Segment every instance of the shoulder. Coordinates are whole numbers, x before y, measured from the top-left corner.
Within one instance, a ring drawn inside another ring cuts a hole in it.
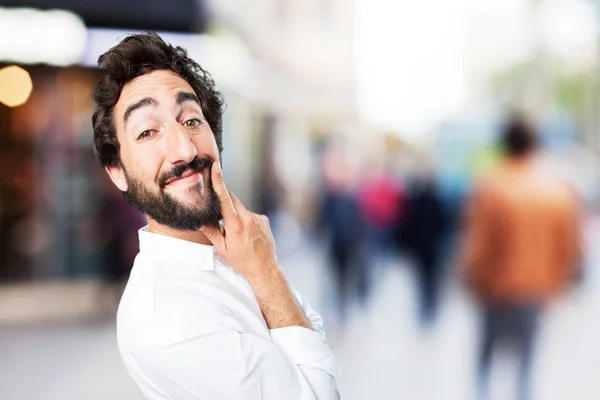
[[[119,304],[117,315],[117,324],[118,328],[130,325],[132,321],[150,320],[154,304],[154,293],[158,263],[140,252],[136,257],[124,291]]]
[[[221,327],[235,331],[244,331],[244,313],[249,312],[248,300],[220,278],[212,271],[169,265],[156,261],[151,261],[138,267],[145,271],[133,271],[119,307],[117,325],[119,336],[125,341],[133,340],[134,332],[160,332],[160,337],[165,337],[164,333],[180,330],[185,335],[186,329],[210,326]]]
[[[499,188],[503,187],[503,177],[498,174],[492,174],[479,177],[473,182],[469,195],[471,202],[479,202],[483,201],[488,200],[494,196]]]

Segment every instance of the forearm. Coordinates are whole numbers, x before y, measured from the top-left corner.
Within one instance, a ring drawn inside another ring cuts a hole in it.
[[[298,326],[310,329],[312,328],[302,308],[299,304],[289,285],[283,273],[279,267],[273,267],[267,272],[255,277],[248,279],[254,290],[265,320],[269,329],[274,329],[292,326]]]

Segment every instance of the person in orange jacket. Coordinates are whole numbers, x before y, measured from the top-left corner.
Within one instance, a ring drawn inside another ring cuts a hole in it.
[[[483,316],[483,328],[478,370],[480,396],[486,395],[493,350],[499,341],[512,340],[519,352],[519,400],[530,399],[529,379],[539,318],[545,306],[565,289],[576,275],[579,256],[578,206],[575,194],[568,185],[547,167],[536,152],[537,142],[534,130],[522,116],[512,116],[504,129],[501,140],[506,156],[495,170],[476,183],[467,211],[467,223],[463,246],[469,286],[482,306]]]

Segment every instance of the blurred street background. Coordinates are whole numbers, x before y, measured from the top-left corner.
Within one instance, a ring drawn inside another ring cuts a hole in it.
[[[575,241],[582,252],[569,260],[561,291],[535,301],[536,324],[529,399],[549,400],[600,400],[600,232],[600,0],[171,0],[74,2],[65,0],[0,0],[0,400],[144,399],[121,363],[116,341],[115,312],[137,248],[137,230],[146,223],[113,186],[92,153],[91,91],[102,73],[95,67],[98,56],[130,33],[155,30],[169,43],[184,47],[213,76],[225,98],[223,164],[227,185],[249,209],[269,215],[277,243],[280,262],[290,281],[324,317],[328,337],[342,369],[342,399],[470,400],[478,396],[482,319],[488,304],[477,295],[469,273],[469,215],[477,212],[476,189],[508,161],[500,139],[514,110],[527,118],[539,140],[535,156],[543,161],[544,183],[554,179],[572,190],[577,221],[573,233],[557,228],[563,242]],[[488,392],[491,400],[517,399],[519,344],[494,349]],[[527,187],[531,196],[511,197],[512,206],[533,198],[536,190],[515,179],[515,187]],[[547,217],[541,212],[518,214],[531,226]],[[537,238],[513,235],[515,249]],[[536,195],[536,209],[546,209],[545,194]],[[483,237],[499,224],[482,223]],[[485,272],[498,282],[503,271]],[[551,254],[553,245],[537,252]],[[507,183],[499,192],[515,189]],[[529,296],[527,282],[520,287]]]

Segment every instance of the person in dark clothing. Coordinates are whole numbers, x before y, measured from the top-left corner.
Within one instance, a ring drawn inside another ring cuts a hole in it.
[[[117,306],[120,299],[136,256],[139,251],[139,246],[137,241],[139,229],[143,227],[146,222],[145,218],[123,199],[122,195],[111,187],[112,183],[104,176],[98,179],[102,185],[97,213],[97,239],[102,249],[102,261],[101,275],[103,284],[98,295],[104,300],[108,300],[111,306]]]
[[[321,211],[320,223],[330,238],[328,253],[336,285],[336,297],[340,320],[343,324],[346,317],[346,310],[348,303],[348,296],[355,285],[359,296],[365,296],[366,286],[365,278],[361,272],[363,267],[358,263],[361,245],[361,236],[363,231],[362,222],[359,215],[357,202],[352,193],[327,189],[325,190]]]
[[[357,176],[347,154],[347,150],[341,143],[329,143],[324,147],[321,157],[321,179],[322,187],[315,226],[317,235],[321,237],[326,245],[325,252],[335,285],[335,296],[340,326],[345,324],[347,307],[351,296],[358,296],[360,300],[366,300],[369,282],[364,261],[364,249],[363,240],[365,229],[358,202],[356,186]]]
[[[440,261],[442,252],[443,238],[447,218],[442,201],[435,186],[433,180],[425,178],[417,181],[408,198],[405,217],[401,225],[401,234],[400,241],[413,261],[417,278],[419,295],[419,315],[421,323],[427,324],[435,320],[439,299],[439,284],[441,272]]]

